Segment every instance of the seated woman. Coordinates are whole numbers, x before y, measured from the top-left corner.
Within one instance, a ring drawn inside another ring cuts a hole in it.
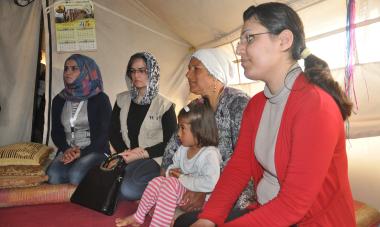
[[[52,107],[52,129],[51,134],[53,142],[58,148],[57,155],[47,170],[47,174],[49,177],[49,183],[53,184],[68,183],[77,185],[92,166],[100,164],[105,158],[104,153],[109,153],[108,138],[108,133],[111,114],[111,105],[108,97],[103,91],[103,84],[101,74],[96,62],[85,55],[75,54],[66,59],[64,67],[63,79],[65,87],[53,100]]]
[[[233,75],[233,63],[228,57],[227,53],[219,49],[201,49],[196,51],[192,56],[188,65],[188,71],[186,75],[192,93],[206,97],[209,101],[214,112],[218,130],[219,141],[218,145],[222,158],[222,162],[221,167],[224,168],[230,157],[237,141],[243,111],[248,102],[249,98],[246,94],[239,90],[226,86],[229,80]],[[186,211],[191,211],[200,209],[203,205],[205,200],[205,193],[187,191],[183,197],[181,208]],[[173,135],[165,150],[162,165],[162,174],[172,163],[172,158],[180,145],[179,136]],[[252,197],[252,183],[242,194],[236,204],[237,207],[242,208],[246,207]]]
[[[326,62],[310,53],[306,47],[305,38],[302,21],[294,10],[282,3],[265,3],[261,5],[249,7],[243,14],[244,22],[237,51],[240,56],[245,75],[251,79],[265,81],[265,89],[252,98],[244,113],[237,146],[214,191],[199,217],[200,219],[191,227],[222,226],[317,226],[332,227],[339,226],[352,227],[356,226],[353,202],[348,176],[344,121],[350,116],[352,104],[338,84],[333,78]],[[244,210],[234,210],[230,213],[235,199],[251,178],[255,179],[256,203]],[[304,58],[304,72],[296,61]],[[190,226],[190,221],[179,226]],[[234,217],[228,217],[232,212]]]
[[[112,115],[110,137],[110,143],[117,153],[121,154],[128,165],[126,166],[124,179],[121,188],[121,195],[128,200],[136,200],[141,198],[143,192],[149,181],[160,174],[160,168],[153,158],[162,157],[166,145],[177,126],[174,104],[158,93],[159,77],[159,67],[154,56],[146,52],[133,54],[128,62],[126,79],[128,90],[117,95],[117,99],[113,109]]]

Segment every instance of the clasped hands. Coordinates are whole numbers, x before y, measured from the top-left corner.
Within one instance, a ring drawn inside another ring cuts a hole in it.
[[[61,162],[66,165],[72,162],[80,157],[80,148],[78,147],[71,147],[65,150],[61,159]]]

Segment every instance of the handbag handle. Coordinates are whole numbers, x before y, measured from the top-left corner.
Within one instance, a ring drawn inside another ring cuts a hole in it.
[[[105,171],[111,171],[115,169],[117,167],[121,165],[125,165],[124,159],[117,153],[113,153],[115,154],[111,154],[105,161],[104,160],[100,166],[100,170],[101,169]],[[114,160],[117,159],[117,163],[112,168],[108,168],[108,166],[111,162],[112,161]]]

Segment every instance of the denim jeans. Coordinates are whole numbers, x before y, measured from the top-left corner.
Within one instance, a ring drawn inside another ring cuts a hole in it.
[[[149,181],[156,177],[160,175],[160,166],[152,159],[141,159],[128,164],[125,169],[125,173],[123,181],[120,190],[122,198],[128,200],[136,200],[140,199]]]
[[[60,152],[55,158],[50,165],[47,170],[47,174],[49,177],[48,183],[53,184],[57,184],[70,183],[76,185],[78,185],[82,179],[86,174],[90,168],[96,165],[100,165],[102,161],[106,158],[104,154],[96,152],[90,153],[84,156],[79,158],[68,164],[64,164],[64,163],[60,161],[63,155],[63,152]]]

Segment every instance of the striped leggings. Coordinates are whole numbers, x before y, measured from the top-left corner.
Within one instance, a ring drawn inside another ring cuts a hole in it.
[[[180,202],[184,193],[185,193],[186,189],[180,182],[177,178],[173,177],[167,177],[159,176],[150,181],[143,194],[141,199],[137,210],[134,216],[138,223],[143,224],[145,217],[152,207],[156,205],[152,219],[150,225],[152,227],[168,227],[171,223],[174,216],[175,209]]]

